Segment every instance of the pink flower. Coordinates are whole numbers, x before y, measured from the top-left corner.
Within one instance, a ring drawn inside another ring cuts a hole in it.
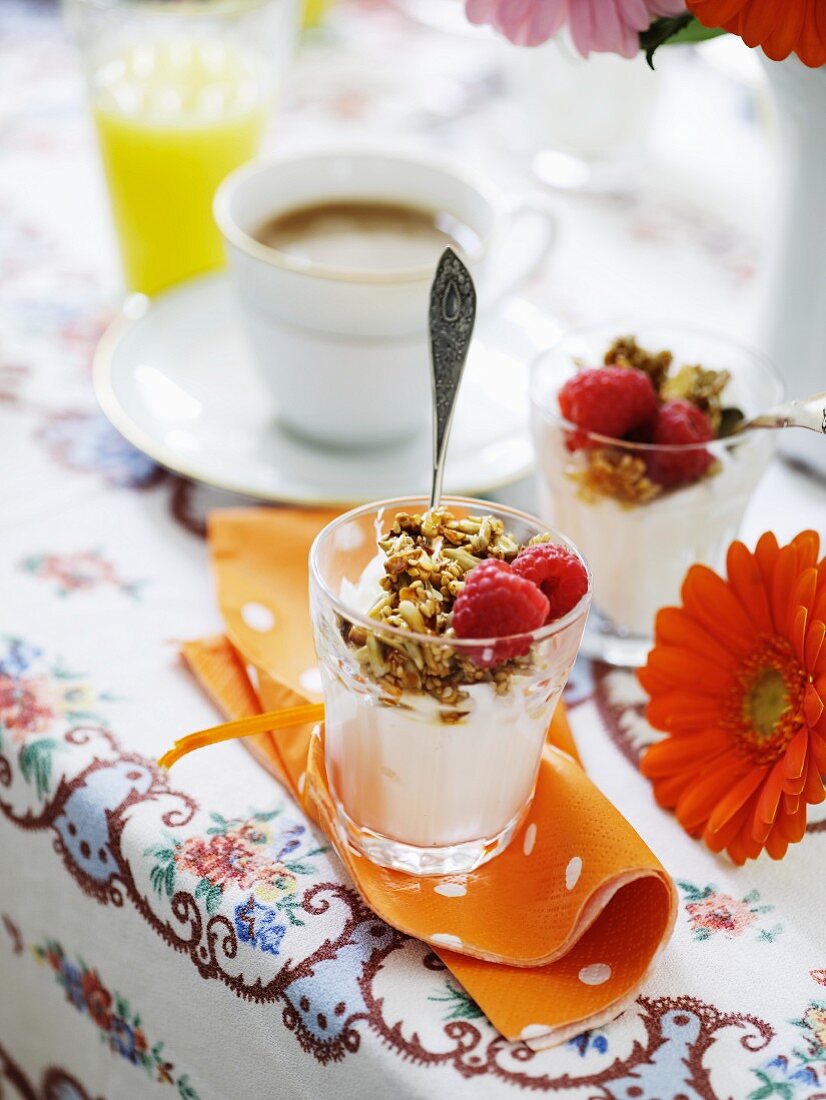
[[[685,0],[466,0],[466,13],[470,21],[477,24],[490,24],[515,44],[534,47],[546,41],[566,25],[569,30],[575,47],[584,58],[591,52],[612,52],[628,58],[633,57],[639,50],[639,33],[647,29],[653,20],[660,16],[680,14],[685,11]]]

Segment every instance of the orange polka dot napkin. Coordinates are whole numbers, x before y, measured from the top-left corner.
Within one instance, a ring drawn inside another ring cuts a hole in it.
[[[324,767],[323,726],[294,727],[247,738],[245,742],[260,762],[287,787],[326,833],[366,903],[391,926],[430,944],[506,1039],[522,1039],[536,1050],[559,1043],[587,1028],[604,1024],[628,1006],[670,936],[676,913],[676,891],[664,868],[629,824],[588,779],[578,762],[563,707],[559,707],[549,730],[534,802],[519,832],[504,853],[471,874],[422,878],[379,868],[341,842],[332,824],[334,811]],[[320,699],[307,596],[307,557],[313,537],[334,514],[323,511],[251,509],[216,513],[210,520],[209,539],[226,636],[188,643],[183,649],[186,661],[223,713],[233,719]]]

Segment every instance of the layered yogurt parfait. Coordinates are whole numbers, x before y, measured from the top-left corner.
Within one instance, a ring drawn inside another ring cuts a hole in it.
[[[656,611],[677,601],[686,570],[696,561],[718,568],[773,451],[771,433],[755,431],[731,435],[739,420],[774,405],[782,396],[782,385],[770,365],[756,354],[724,338],[687,328],[643,325],[624,335],[606,328],[574,333],[539,358],[532,373],[531,394],[533,433],[537,458],[541,515],[569,532],[587,556],[595,575],[594,616],[582,648],[591,655],[621,666],[642,664],[650,645]]]
[[[311,551],[311,608],[325,700],[325,754],[328,777],[342,833],[351,845],[378,864],[417,874],[467,873],[506,847],[530,805],[549,723],[578,653],[590,602],[591,583],[588,568],[574,545],[525,514],[483,502],[454,499],[429,512],[425,500],[408,499],[371,504],[340,517],[321,532]]]

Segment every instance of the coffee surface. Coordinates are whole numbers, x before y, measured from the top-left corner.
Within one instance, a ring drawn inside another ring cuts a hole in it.
[[[470,227],[451,215],[400,204],[369,201],[324,202],[280,213],[266,222],[253,234],[256,240],[296,260],[327,267],[359,271],[381,272],[435,263],[446,247],[458,248],[471,260],[481,251],[481,241]]]

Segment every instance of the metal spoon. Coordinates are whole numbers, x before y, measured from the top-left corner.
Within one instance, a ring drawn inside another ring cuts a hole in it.
[[[437,507],[441,497],[446,455],[457,395],[468,353],[476,315],[476,292],[470,273],[452,249],[447,248],[440,259],[431,289],[429,313],[433,409],[433,467],[430,509]]]
[[[796,427],[804,428],[826,435],[826,392],[822,392],[806,398],[783,403],[747,420],[739,410],[729,409],[723,411],[724,417],[720,438],[733,436],[752,429],[759,428],[775,429],[779,428]]]

